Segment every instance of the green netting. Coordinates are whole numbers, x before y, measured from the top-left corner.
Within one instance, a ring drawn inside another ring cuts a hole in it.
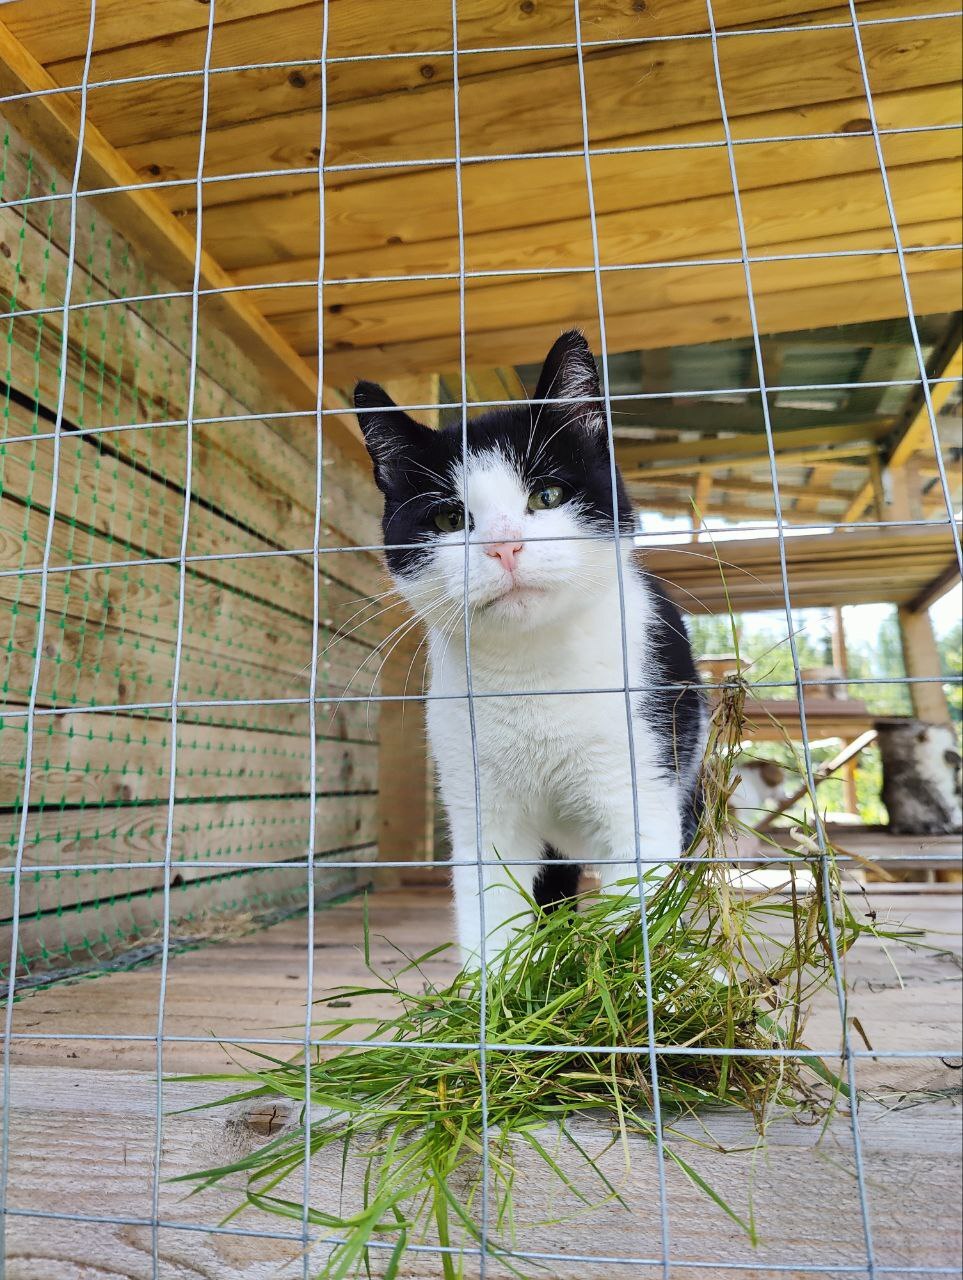
[[[39,574],[28,572],[0,579],[0,611],[9,618],[0,671],[0,860],[9,869],[16,857],[24,791],[27,720],[16,714],[29,700],[37,645],[43,646],[36,705],[46,709],[96,708],[36,718],[21,892],[18,970],[34,986],[44,975],[131,957],[160,929],[171,737],[170,710],[139,705],[171,702],[180,569],[172,564],[120,564],[179,554],[187,444],[185,418],[192,325],[190,299],[151,298],[171,287],[148,272],[118,231],[82,201],[76,231],[71,303],[67,367],[61,370],[61,313],[6,319],[0,483],[0,538],[4,568],[35,570],[42,565],[52,490],[53,428],[62,378],[64,409],[51,565],[79,567],[50,575],[42,635],[39,628]],[[235,913],[261,918],[299,909],[306,896],[306,872],[282,864],[306,856],[310,781],[307,707],[249,705],[249,700],[307,695],[311,651],[311,571],[308,559],[219,560],[187,567],[179,698],[227,701],[226,706],[180,709],[173,841],[172,928],[198,936],[197,920]],[[196,426],[188,554],[217,556],[311,545],[312,462],[280,444],[267,423],[251,421]],[[372,851],[376,818],[374,716],[347,703],[332,717],[322,704],[318,717],[318,854],[364,857]],[[11,310],[62,306],[67,272],[69,202],[41,200],[0,211],[0,289]],[[273,410],[252,372],[201,313],[195,417]],[[57,178],[9,132],[4,136],[0,198],[57,194]],[[339,576],[322,575],[322,648],[372,587],[339,557]],[[318,693],[338,692],[372,653],[372,632],[362,628],[324,656]],[[0,872],[0,976],[8,969],[13,874]],[[343,886],[346,874],[329,873],[322,887]],[[236,860],[264,864],[244,871],[221,866]],[[127,305],[100,305],[108,298],[140,298]],[[134,422],[146,430],[112,430]]]

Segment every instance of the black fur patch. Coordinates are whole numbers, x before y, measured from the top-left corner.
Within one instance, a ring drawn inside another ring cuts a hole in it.
[[[533,886],[533,897],[543,912],[549,914],[576,896],[579,890],[581,867],[577,864],[562,858],[552,846],[546,845],[543,851],[544,865],[537,871]]]
[[[701,749],[701,728],[706,711],[705,696],[692,654],[685,622],[679,610],[667,596],[659,583],[646,574],[642,568],[652,597],[658,622],[651,650],[652,668],[645,673],[645,689],[641,695],[641,710],[662,741],[662,765],[668,775],[689,778],[696,761],[696,755]],[[688,848],[694,838],[702,808],[701,788],[697,783],[689,795],[682,797],[683,848]]]
[[[462,506],[462,495],[451,481],[452,469],[462,458],[462,433],[460,424],[434,431],[424,428],[396,409],[375,415],[358,414],[367,437],[379,443],[370,449],[375,460],[375,478],[385,497],[383,529],[389,567],[395,574],[415,574],[428,556],[431,542],[439,535],[434,519],[439,510]],[[498,450],[533,489],[546,482],[562,486],[567,499],[578,498],[581,510],[580,521],[588,531],[611,531],[613,523],[612,482],[605,434],[587,428],[567,412],[570,406],[520,404],[518,408],[495,409],[468,422],[468,455]],[[627,533],[633,529],[632,508],[620,477],[616,486],[620,524]],[[427,548],[393,548],[392,544],[425,543]]]

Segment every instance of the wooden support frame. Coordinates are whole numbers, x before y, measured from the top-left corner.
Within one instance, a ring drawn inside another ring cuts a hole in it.
[[[932,430],[928,408],[924,401],[888,453],[887,464],[891,470],[904,466],[917,451],[932,450]],[[882,484],[878,473],[872,472],[872,463],[870,478],[860,489],[847,508],[844,519],[848,521],[859,520],[872,502],[879,508],[882,504]],[[958,343],[938,368],[935,377],[952,379],[963,377],[963,344]],[[930,401],[935,415],[940,411],[954,390],[954,382],[940,382],[930,388]],[[874,464],[879,467],[878,456]],[[884,518],[877,511],[877,518]]]
[[[918,718],[928,723],[953,724],[943,685],[933,678],[942,676],[941,662],[931,621],[927,609],[918,610],[905,606],[899,608],[897,614],[907,676],[924,678],[925,682],[910,684],[910,690],[914,711]]]
[[[876,729],[868,729],[845,746],[838,754],[814,771],[814,781],[817,786],[856,759],[860,753],[877,738]],[[767,832],[777,819],[809,793],[808,781],[781,800],[778,806],[767,814],[753,829],[757,833]]]
[[[751,457],[768,458],[767,438],[760,434],[744,434],[727,438],[689,441],[663,441],[640,444],[624,444],[619,450],[619,460],[626,480],[645,480],[647,466],[654,463],[653,472],[663,475],[675,470],[694,471],[702,467],[719,467],[728,459],[743,460]],[[878,423],[867,422],[845,426],[829,426],[774,433],[773,440],[778,462],[803,460],[826,449],[826,460],[865,455],[868,445],[876,440],[881,429]]]

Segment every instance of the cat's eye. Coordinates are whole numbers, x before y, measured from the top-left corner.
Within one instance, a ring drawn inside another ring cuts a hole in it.
[[[444,532],[450,533],[462,530],[465,524],[464,513],[462,507],[449,507],[436,512],[434,521],[438,529]]]
[[[564,495],[561,486],[545,486],[531,492],[528,499],[528,508],[531,512],[556,508],[562,503]]]

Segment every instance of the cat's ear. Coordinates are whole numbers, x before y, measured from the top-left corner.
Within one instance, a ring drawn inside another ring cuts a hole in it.
[[[556,341],[545,359],[535,392],[535,399],[565,399],[579,402],[555,407],[588,430],[602,433],[605,429],[605,416],[602,404],[598,371],[587,340],[579,330],[573,329],[562,334]]]
[[[375,480],[381,490],[387,492],[407,460],[417,454],[431,439],[432,431],[418,423],[397,407],[386,391],[378,384],[361,380],[354,388],[354,404],[367,449],[373,464]]]

